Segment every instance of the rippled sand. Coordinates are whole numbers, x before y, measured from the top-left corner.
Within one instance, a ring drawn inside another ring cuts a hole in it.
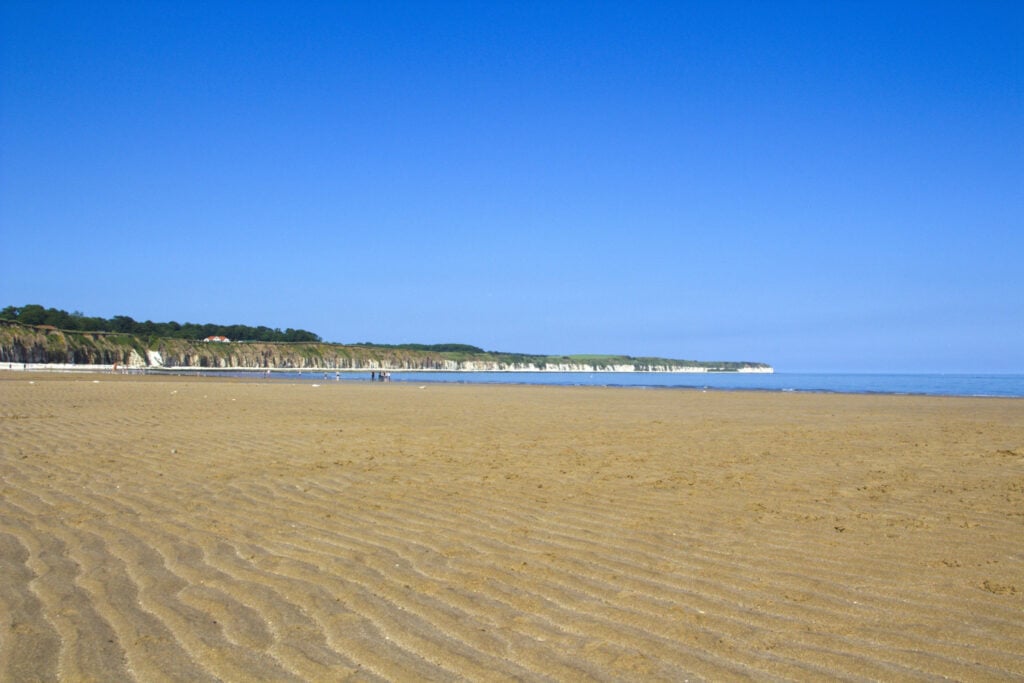
[[[0,373],[0,680],[557,680],[902,679],[947,677],[968,680],[1024,678],[1024,400],[1001,400],[545,387],[253,382],[168,378]]]

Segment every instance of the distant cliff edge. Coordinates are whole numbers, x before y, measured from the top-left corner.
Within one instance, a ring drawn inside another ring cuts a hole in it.
[[[696,361],[608,355],[552,356],[486,352],[416,350],[372,345],[351,345],[305,342],[218,342],[161,338],[144,339],[130,334],[66,331],[47,326],[32,326],[0,320],[0,364],[37,364],[165,369],[190,368],[265,370],[382,370],[486,371],[617,372],[736,372],[772,373],[774,368],[764,363],[729,361]]]

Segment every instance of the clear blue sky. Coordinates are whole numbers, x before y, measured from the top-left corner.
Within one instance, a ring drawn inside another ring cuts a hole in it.
[[[547,353],[606,353],[771,362],[779,371],[1024,371],[1024,2],[377,2],[45,2],[5,0],[0,10],[0,306],[34,303],[98,316],[306,328],[333,342],[464,342],[495,350]]]

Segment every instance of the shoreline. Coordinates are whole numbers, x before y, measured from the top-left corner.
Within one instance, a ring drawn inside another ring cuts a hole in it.
[[[432,386],[450,384],[522,386],[561,386],[685,390],[798,394],[890,396],[925,396],[967,398],[1024,398],[1024,374],[944,373],[744,373],[733,371],[686,373],[659,371],[597,371],[475,370],[385,370],[398,376],[390,379],[397,384],[422,382]],[[263,379],[355,383],[368,383],[381,369],[248,368],[146,367],[117,367],[106,365],[0,363],[0,372],[145,376],[175,376],[199,378],[231,377],[255,380]],[[620,381],[603,381],[618,376]]]
[[[404,368],[383,366],[379,367],[354,368],[348,367],[298,368],[163,366],[117,366],[117,371],[130,371],[154,373],[205,372],[216,373],[239,372],[264,373],[322,373],[361,374],[372,372],[481,374],[624,374],[689,375],[699,374],[720,375],[756,375],[775,374],[774,369],[709,370],[702,368],[688,368],[668,370],[642,370],[615,368],[609,369],[520,369],[516,368],[494,369]],[[6,369],[0,363],[0,370],[16,370],[68,372],[114,372],[115,365],[99,365],[7,362]]]

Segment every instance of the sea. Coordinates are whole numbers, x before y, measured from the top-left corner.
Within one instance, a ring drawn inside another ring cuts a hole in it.
[[[768,374],[748,373],[660,373],[630,372],[626,373],[488,372],[392,371],[391,382],[425,384],[442,383],[626,387],[656,389],[702,390],[736,390],[870,394],[958,396],[969,397],[1011,397],[1024,398],[1024,374],[870,374],[848,373],[799,373],[779,372]],[[338,381],[345,382],[371,382],[370,370],[337,372],[321,371],[286,372],[275,371],[271,376],[275,380],[297,380],[317,383]],[[190,373],[191,374],[233,374],[239,376],[262,376],[262,373],[232,373],[228,371]]]

